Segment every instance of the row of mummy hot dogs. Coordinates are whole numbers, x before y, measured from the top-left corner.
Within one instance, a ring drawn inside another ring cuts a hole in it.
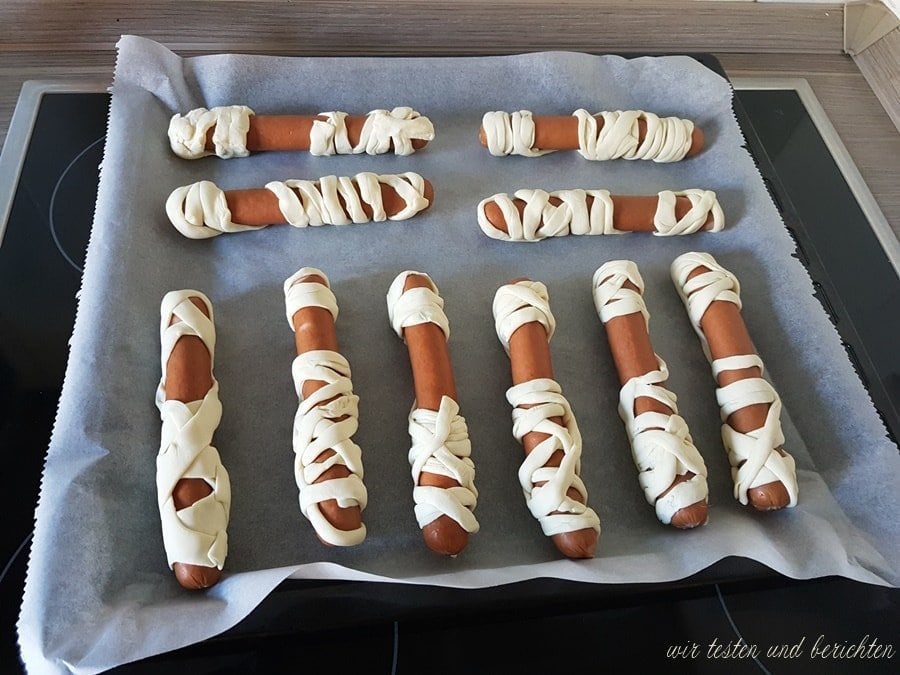
[[[166,201],[166,212],[172,225],[187,238],[204,239],[227,233],[251,231],[275,224],[288,224],[298,228],[406,220],[428,208],[435,198],[432,184],[418,173],[382,174],[362,172],[355,175],[273,181],[263,187],[223,190],[209,180],[175,188]],[[194,110],[171,118],[169,129],[170,147],[180,158],[197,159],[210,155],[228,159],[263,151],[303,151],[320,156],[347,154],[411,154],[435,138],[432,121],[408,107],[372,111],[363,117],[333,111],[316,116],[256,115],[246,105]],[[486,236],[507,241],[533,241],[568,235],[605,235],[644,231],[660,236],[687,235],[701,230],[721,231],[725,218],[713,190],[694,188],[662,191],[655,195],[612,195],[608,190],[575,188],[552,191],[524,188],[511,195],[498,194],[482,200],[477,207],[477,221]],[[701,152],[704,142],[702,131],[689,120],[641,111],[615,111],[590,114],[581,108],[569,116],[534,116],[530,111],[490,112],[483,116],[479,137],[492,155],[537,157],[555,151],[574,150],[587,160],[646,160],[667,163],[681,160]]]
[[[223,414],[213,370],[215,338],[212,303],[202,291],[188,289],[168,292],[161,303],[162,376],[155,396],[163,424],[157,464],[157,491],[166,556],[178,582],[187,589],[206,589],[220,580],[226,557],[231,483],[212,438]],[[284,282],[286,316],[295,334],[297,356],[291,369],[299,402],[292,433],[300,509],[324,545],[353,547],[366,539],[363,513],[367,503],[362,451],[352,439],[358,427],[358,398],[353,392],[350,365],[339,350],[335,327],[339,304],[324,271],[305,266]],[[552,371],[549,343],[556,326],[544,283],[520,278],[498,288],[492,305],[497,335],[510,361],[512,384],[506,395],[512,410],[512,431],[526,455],[517,475],[529,510],[561,555],[574,560],[595,557],[601,526],[581,477],[581,439],[575,415]],[[674,259],[670,274],[711,367],[722,420],[722,440],[730,463],[735,499],[762,512],[795,506],[798,492],[794,459],[783,448],[780,397],[768,381],[742,316],[739,280],[706,252],[691,252]],[[409,270],[397,275],[386,294],[389,321],[408,349],[416,395],[409,425],[414,511],[427,548],[441,555],[459,556],[477,530],[475,468],[465,418],[460,411],[448,346],[449,323],[437,285],[427,273]],[[592,292],[620,380],[619,413],[627,431],[640,486],[661,523],[685,531],[704,525],[708,518],[707,469],[667,383],[668,367],[652,348],[642,275],[632,260],[611,260],[595,270]],[[206,180],[174,191],[165,206],[172,223],[186,236],[200,239],[284,222],[299,227],[406,219],[426,208],[434,197],[431,185],[415,173],[381,175],[362,173],[352,177],[327,176],[316,181],[287,180],[256,189],[222,191]],[[245,106],[228,106],[173,116],[168,133],[173,152],[188,160],[213,154],[226,159],[265,150],[298,150],[320,154],[412,154],[435,136],[430,122],[408,107],[373,111],[359,118],[338,111],[314,116],[258,116]],[[488,236],[508,241],[536,241],[553,236],[646,231],[663,237],[723,228],[723,217],[714,193],[704,190],[665,191],[654,197],[613,196],[604,190],[534,190],[484,199],[478,207],[478,222]],[[479,138],[492,154],[536,156],[572,148],[588,159],[647,159],[671,163],[700,152],[704,136],[690,121],[638,111],[589,114],[580,109],[570,117],[537,117],[526,111],[486,113]]]

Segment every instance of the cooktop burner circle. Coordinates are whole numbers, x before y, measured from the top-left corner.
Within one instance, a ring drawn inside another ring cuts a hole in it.
[[[56,247],[65,260],[79,273],[83,272],[83,264],[90,232],[90,228],[85,228],[82,223],[91,221],[93,205],[82,198],[81,191],[84,187],[84,173],[73,169],[81,164],[89,168],[98,166],[102,158],[105,135],[101,135],[85,147],[71,160],[58,177],[51,194],[49,206],[48,223],[51,236]],[[58,209],[66,209],[60,212],[61,218],[57,219]],[[92,212],[84,212],[88,205]]]

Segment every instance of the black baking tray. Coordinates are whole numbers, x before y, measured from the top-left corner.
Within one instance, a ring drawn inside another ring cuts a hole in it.
[[[687,578],[660,584],[592,584],[545,578],[481,589],[458,589],[435,586],[372,582],[286,580],[237,626],[203,643],[119,668],[116,672],[146,672],[208,654],[251,650],[262,641],[327,631],[367,628],[376,631],[393,624],[482,622],[510,617],[542,617],[607,608],[622,608],[677,601],[708,593],[712,586],[755,589],[791,586],[800,583],[750,559],[727,558]],[[900,430],[897,413],[900,352],[884,344],[885,336],[900,334],[900,281],[815,128],[804,141],[805,160],[826,189],[811,208],[796,177],[779,172],[775,163],[782,161],[790,169],[790,158],[779,153],[779,134],[768,129],[761,135],[756,128],[766,116],[779,115],[754,97],[757,92],[735,92],[734,111],[749,150],[796,245],[795,255],[808,268],[820,301],[841,335],[849,356],[885,424],[885,433],[895,440]],[[0,389],[4,401],[39,399],[38,413],[23,407],[0,407],[12,411],[2,422],[4,446],[21,443],[25,435],[35,452],[23,454],[22,466],[6,473],[3,484],[14,498],[35,504],[40,472],[65,367],[66,345],[74,318],[75,292],[53,314],[53,333],[61,343],[45,366],[58,372],[58,383],[45,377],[38,388]],[[0,288],[37,288],[13,299],[6,293],[0,307],[0,321],[21,320],[25,306],[40,305],[50,274],[74,277],[76,291],[80,276],[76,264],[56,270],[53,263],[24,258],[10,248],[14,238],[31,235],[12,223],[0,248]],[[840,274],[832,274],[834,247],[849,258],[848,266],[862,263],[883,290],[877,311],[856,296],[858,290],[842,264]],[[75,104],[106,109],[108,94],[48,94],[35,128],[35,139],[40,137],[42,124],[53,126],[59,97],[91,97]],[[47,218],[47,208],[30,188],[17,196],[12,210],[34,210],[24,220]],[[819,220],[816,209],[830,209],[828,222],[856,233],[852,240],[835,242],[836,233]],[[719,60],[707,54],[689,55],[727,79]],[[0,370],[8,369],[5,353],[18,346],[9,344],[10,333],[0,334]],[[788,92],[764,92],[785,98],[773,108],[794,110],[797,104]],[[86,245],[90,219],[88,215],[82,241],[76,238],[69,246],[76,249]],[[89,172],[81,190],[96,190],[96,173]],[[46,346],[41,344],[35,360],[48,361]],[[19,556],[16,568],[24,581],[24,553]],[[22,173],[41,171],[30,166],[32,147]],[[2,543],[10,552],[20,538]],[[33,477],[31,482],[12,479],[12,475]],[[2,603],[9,609],[18,607],[19,601]],[[17,378],[4,375],[3,382],[15,382]],[[51,145],[42,151],[53,154]]]

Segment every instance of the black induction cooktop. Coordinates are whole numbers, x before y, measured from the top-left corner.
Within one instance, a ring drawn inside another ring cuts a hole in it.
[[[151,673],[190,668],[193,673],[263,672],[324,667],[335,673],[349,657],[355,672],[554,672],[575,667],[598,671],[611,657],[637,671],[660,667],[681,672],[810,672],[812,645],[877,640],[899,650],[900,602],[898,591],[834,578],[799,581],[785,578],[750,560],[727,559],[696,575],[672,584],[606,586],[542,579],[494,588],[471,590],[375,583],[287,581],[235,628],[207,642],[119,668],[116,672]],[[40,476],[62,382],[102,156],[109,97],[104,92],[43,94],[0,247],[0,443],[7,466],[0,476],[0,497],[5,515],[0,542],[0,672],[20,671],[14,628],[21,600]],[[797,244],[797,254],[813,276],[819,299],[834,322],[891,438],[900,436],[900,352],[891,342],[900,327],[900,279],[796,90],[737,90],[735,110],[762,175]],[[842,659],[839,672],[888,672],[900,656],[885,660]],[[714,657],[715,645],[756,645],[726,663]],[[802,658],[766,654],[767,647],[801,643]],[[859,287],[859,266],[865,266],[869,289],[874,278],[882,292],[875,295]]]

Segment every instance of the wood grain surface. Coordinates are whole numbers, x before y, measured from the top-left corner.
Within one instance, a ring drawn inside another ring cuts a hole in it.
[[[473,0],[396,0],[289,2],[226,0],[173,2],[156,0],[133,2],[119,0],[71,1],[8,0],[0,5],[0,25],[9,28],[0,34],[0,52],[110,50],[122,33],[137,34],[159,41],[174,49],[232,49],[239,46],[254,52],[312,54],[408,54],[501,53],[555,49],[619,51],[763,51],[835,53],[842,43],[842,12],[839,5],[800,4],[778,5],[738,2],[600,2],[588,0],[493,0],[484,3]]]

